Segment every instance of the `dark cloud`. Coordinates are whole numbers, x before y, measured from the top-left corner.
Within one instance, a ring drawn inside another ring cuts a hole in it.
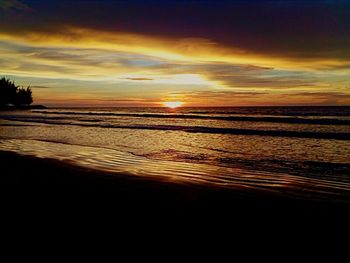
[[[63,25],[72,25],[108,31],[139,33],[152,36],[172,38],[203,38],[208,39],[223,46],[240,48],[250,53],[265,54],[272,56],[300,59],[316,59],[335,58],[343,60],[350,60],[350,1],[272,1],[263,0],[239,1],[235,0],[227,1],[208,0],[204,1],[117,1],[113,0],[87,1],[78,0],[74,1],[63,0],[37,1],[23,0],[22,6],[31,6],[35,11],[19,17],[9,14],[0,17],[0,24],[4,25],[2,30],[19,31],[31,30],[50,31]],[[14,5],[20,1],[2,1]]]
[[[128,102],[137,103],[141,102],[146,103],[144,102],[152,103],[157,99],[140,98],[136,97],[138,98],[129,98],[113,99],[109,98],[103,99],[90,99],[94,101],[105,102],[111,102],[124,103]]]
[[[35,85],[36,86],[29,86],[33,89],[49,89],[50,87],[43,86],[39,86]]]
[[[310,72],[280,70],[270,67],[265,67],[247,64],[241,64],[210,62],[176,62],[145,55],[99,49],[72,48],[40,47],[28,46],[17,44],[11,45],[3,40],[0,44],[0,53],[7,54],[11,52],[19,58],[13,66],[14,60],[4,56],[0,60],[0,64],[5,68],[12,68],[16,67],[16,70],[32,72],[38,71],[43,72],[56,72],[62,74],[72,74],[93,76],[98,73],[102,75],[126,73],[131,73],[135,76],[142,75],[139,77],[122,77],[120,78],[135,81],[150,81],[155,79],[150,76],[144,77],[142,73],[140,75],[136,72],[145,70],[156,75],[196,74],[212,82],[214,86],[219,84],[228,88],[250,88],[273,89],[286,89],[300,87],[310,87],[318,85],[318,77],[314,74]]]
[[[18,66],[17,64],[16,69],[19,72],[30,72],[35,73],[39,75],[50,73],[54,73],[58,72],[62,74],[77,74],[81,72],[78,69],[68,68],[66,66],[52,65],[48,65],[30,62],[18,62]]]
[[[137,97],[139,98],[123,98],[119,99],[103,98],[96,99],[84,98],[78,99],[74,98],[70,98],[70,99],[62,101],[63,100],[59,98],[57,99],[45,99],[44,101],[46,105],[64,106],[65,107],[70,106],[74,106],[78,105],[83,106],[94,106],[99,105],[104,106],[108,105],[109,106],[115,106],[115,105],[127,107],[129,106],[152,105],[154,105],[157,100],[158,99],[149,99],[141,98]]]
[[[273,94],[266,92],[258,92],[256,91],[246,92],[227,90],[220,91],[218,90],[212,90],[210,91],[178,92],[174,92],[169,95],[174,96],[184,97],[188,101],[204,101],[220,103],[220,105],[251,105],[252,102],[257,105],[342,105],[347,104],[350,100],[350,94],[339,92],[301,92],[291,93]]]
[[[297,92],[299,93],[287,94],[283,94],[279,95],[278,99],[294,102],[294,104],[301,104],[296,102],[305,100],[308,103],[301,103],[307,105],[307,104],[311,105],[315,104],[316,105],[346,105],[349,103],[350,99],[350,94],[345,93],[341,92]]]
[[[341,92],[298,92],[300,93],[289,94],[285,94],[286,96],[290,95],[294,95],[308,97],[317,97],[327,99],[331,99],[329,98],[336,99],[350,99],[350,94]]]
[[[231,98],[229,99],[236,98],[253,98],[256,96],[264,95],[269,94],[265,92],[249,91],[251,92],[233,91],[226,91],[228,90],[222,91],[216,91],[210,90],[212,91],[204,91],[184,92],[180,92],[176,93],[176,92],[171,93],[171,95],[177,95],[184,96],[187,98],[203,99],[207,99],[220,98],[220,99],[225,98]]]
[[[317,78],[310,73],[305,74],[301,72],[285,71],[279,70],[269,67],[261,67],[253,65],[242,65],[226,63],[188,64],[174,64],[170,63],[152,67],[163,73],[174,74],[185,74],[189,73],[194,74],[198,74],[211,81],[217,82],[229,88],[246,88],[250,87],[257,88],[293,88],[303,86],[314,86],[317,80]]]
[[[125,79],[137,81],[142,81],[155,80],[153,78],[139,77],[130,77],[126,78],[123,79]]]
[[[174,98],[180,97],[185,101],[191,103],[197,103],[207,105],[225,106],[226,105],[250,105],[252,101],[256,101],[264,98],[269,95],[268,93],[256,91],[244,91],[222,90],[205,90],[201,91],[179,92],[171,92],[168,97],[176,97]]]
[[[225,64],[219,65],[209,65],[205,67],[200,68],[199,71],[204,75],[211,80],[217,81],[229,87],[252,87],[275,88],[290,88],[304,86],[313,86],[313,80],[308,76],[307,78],[303,78],[298,74],[292,74],[284,75],[284,73],[280,71],[276,71],[271,68],[260,67],[254,66],[244,66]]]
[[[31,8],[27,5],[22,2],[21,2],[17,0],[0,0],[0,10],[9,11],[31,11]]]

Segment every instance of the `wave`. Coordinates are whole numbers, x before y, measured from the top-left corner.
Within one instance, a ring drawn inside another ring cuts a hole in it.
[[[250,191],[277,194],[281,194],[284,196],[310,200],[335,200],[338,202],[350,203],[350,181],[347,175],[349,170],[349,166],[342,166],[343,172],[336,175],[336,177],[330,175],[325,177],[318,173],[308,173],[308,167],[300,169],[302,175],[290,174],[278,169],[270,171],[265,169],[266,166],[273,164],[274,160],[270,160],[264,167],[255,167],[252,169],[246,169],[249,164],[245,164],[244,160],[236,167],[222,167],[218,169],[217,165],[213,165],[202,163],[191,163],[186,160],[178,161],[161,160],[132,155],[118,150],[113,150],[90,146],[68,145],[59,145],[42,141],[30,140],[9,139],[0,142],[0,150],[10,151],[33,156],[45,156],[46,158],[55,159],[69,163],[98,170],[135,176],[140,176],[162,180],[184,183],[207,185],[229,189],[234,189],[246,192]],[[331,172],[333,165],[328,163],[317,163],[315,168],[327,166]],[[140,167],[143,169],[135,169],[135,164]],[[285,166],[290,166],[286,162]],[[265,163],[266,159],[261,161]]]
[[[170,113],[193,114],[208,114],[231,115],[242,115],[271,116],[316,116],[323,117],[327,116],[332,117],[337,116],[350,117],[350,106],[256,106],[251,106],[247,107],[183,107],[177,108],[175,112],[170,109],[162,107],[131,107],[89,108],[63,108],[57,109],[53,108],[45,110],[47,111],[75,111],[114,112],[137,113]]]
[[[278,173],[285,173],[297,175],[305,177],[324,179],[341,183],[350,183],[350,179],[348,175],[350,172],[350,164],[345,163],[341,163],[321,161],[313,161],[307,160],[303,161],[289,160],[288,161],[277,158],[256,158],[252,159],[233,156],[214,155],[195,152],[171,149],[164,150],[156,151],[140,155],[144,157],[161,160],[180,161],[192,163],[199,163],[212,165],[216,165],[224,167],[239,168],[247,170],[260,171],[266,171]],[[206,149],[217,151],[217,149],[207,148]]]
[[[264,130],[248,129],[226,128],[222,128],[199,126],[161,125],[123,125],[103,123],[95,123],[69,122],[61,121],[53,119],[46,119],[34,118],[30,119],[24,118],[12,118],[8,117],[7,120],[26,122],[31,122],[48,124],[55,125],[70,125],[86,127],[106,128],[127,129],[159,130],[170,131],[178,131],[194,133],[228,134],[237,135],[250,135],[267,136],[290,137],[303,138],[326,139],[350,140],[350,134],[342,132],[337,133],[327,132],[314,132],[298,131],[276,130]]]
[[[126,113],[104,112],[87,112],[65,111],[66,112],[58,111],[32,111],[36,113],[47,114],[65,115],[84,116],[100,116],[123,117],[150,118],[185,119],[203,119],[212,120],[235,121],[265,122],[281,123],[302,124],[336,125],[350,125],[350,119],[330,118],[312,118],[290,117],[264,116],[221,116],[215,115],[193,114],[184,114],[150,113]]]
[[[185,112],[190,113],[201,113],[216,114],[220,114],[257,115],[268,115],[291,116],[350,116],[350,106],[281,106],[263,106],[257,107],[251,106],[253,107],[227,107],[203,108],[205,109],[197,108],[190,108]]]

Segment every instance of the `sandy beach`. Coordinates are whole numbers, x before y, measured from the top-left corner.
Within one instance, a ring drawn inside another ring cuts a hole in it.
[[[188,185],[157,181],[153,179],[137,177],[125,174],[115,174],[92,170],[55,160],[23,156],[8,152],[0,152],[0,157],[2,161],[1,183],[2,207],[11,210],[24,210],[36,214],[42,214],[50,211],[62,215],[69,216],[87,214],[108,218],[112,216],[125,219],[139,218],[140,220],[163,217],[186,220],[193,219],[209,220],[211,218],[225,222],[257,218],[261,220],[279,220],[292,219],[306,220],[332,218],[344,218],[349,212],[348,204],[329,201],[325,202],[292,199],[281,196],[264,195],[260,193],[249,193],[224,189],[217,189],[208,186]]]

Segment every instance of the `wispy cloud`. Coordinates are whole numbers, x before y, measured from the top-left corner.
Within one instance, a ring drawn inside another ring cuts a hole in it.
[[[250,92],[238,91],[219,91],[207,90],[209,91],[187,92],[178,92],[170,93],[168,97],[181,98],[193,105],[206,105],[213,106],[217,105],[226,106],[241,106],[258,105],[262,106],[269,105],[341,105],[346,105],[350,103],[350,94],[337,92],[305,92],[283,93],[275,93],[254,91]]]
[[[46,97],[55,96],[54,102],[67,100],[81,105],[83,100],[99,102],[103,96],[132,97],[138,98],[140,102],[153,104],[169,95],[169,90],[181,90],[177,96],[195,105],[265,105],[279,103],[289,104],[298,101],[306,103],[312,101],[320,104],[335,103],[350,103],[345,86],[350,86],[350,81],[346,79],[347,65],[343,60],[321,61],[317,59],[303,58],[293,62],[279,58],[258,55],[233,48],[228,48],[204,38],[187,38],[178,40],[119,32],[110,32],[68,27],[66,32],[63,27],[54,33],[48,33],[29,31],[23,34],[15,33],[0,33],[0,65],[3,74],[35,79],[35,86],[43,87],[47,85],[50,89],[38,89],[39,100],[48,101]],[[58,79],[57,84],[52,86],[45,84],[44,79]],[[89,94],[82,98],[76,98],[83,93]],[[145,96],[153,97],[144,102]],[[344,93],[336,93],[341,87]],[[329,70],[330,65],[334,66],[333,70]],[[139,91],[147,88],[147,92]]]
[[[294,57],[281,55],[261,54],[240,48],[225,46],[209,39],[201,38],[187,38],[171,39],[164,37],[152,37],[147,35],[118,32],[99,31],[87,28],[67,27],[59,27],[57,28],[52,28],[52,32],[31,31],[19,32],[4,32],[0,33],[1,38],[5,41],[16,43],[22,43],[37,48],[54,47],[58,48],[101,49],[113,52],[127,52],[135,54],[152,56],[161,59],[179,61],[191,63],[194,62],[214,62],[238,64],[255,65],[261,67],[271,67],[290,70],[302,69],[307,70],[329,69],[333,67],[341,67],[348,64],[348,60],[341,56],[332,56],[324,57],[315,55],[311,57],[306,55],[302,55]]]
[[[139,77],[130,77],[126,78],[123,79],[125,79],[137,81],[144,81],[155,80],[153,78]]]
[[[50,89],[50,87],[42,86],[34,85],[36,86],[29,86],[33,89]]]
[[[0,0],[0,9],[7,11],[15,10],[24,11],[28,11],[32,10],[29,6],[17,0]]]

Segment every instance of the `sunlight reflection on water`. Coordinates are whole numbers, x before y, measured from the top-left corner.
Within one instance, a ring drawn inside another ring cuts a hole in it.
[[[282,173],[275,173],[247,170],[236,168],[215,166],[206,164],[179,162],[149,159],[128,153],[110,149],[49,142],[30,140],[7,139],[0,142],[0,149],[29,155],[33,155],[42,158],[52,158],[72,162],[85,167],[118,173],[125,173],[136,176],[144,176],[156,178],[160,180],[206,184],[210,184],[219,187],[231,188],[235,189],[274,192],[301,198],[308,196],[312,194],[313,198],[328,198],[341,195],[341,199],[350,201],[350,179],[346,182],[341,182],[312,178],[303,177]],[[298,191],[302,188],[302,192]]]
[[[350,107],[332,108],[257,108],[181,108],[171,111],[157,108],[109,109],[56,109],[40,111],[24,111],[0,112],[0,150],[8,150],[23,154],[27,154],[73,162],[83,166],[116,173],[127,173],[134,176],[142,176],[187,183],[198,183],[238,189],[271,191],[300,197],[317,198],[336,198],[342,200],[350,200],[350,165],[349,161],[350,149]],[[282,135],[270,131],[283,131]],[[241,117],[248,118],[242,121]]]

